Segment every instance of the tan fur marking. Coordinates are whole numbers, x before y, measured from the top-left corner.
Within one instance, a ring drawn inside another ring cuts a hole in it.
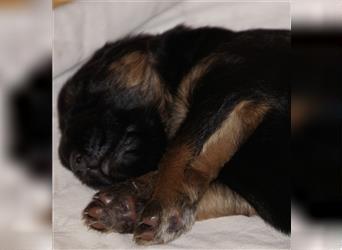
[[[196,220],[202,220],[219,217],[233,215],[242,215],[249,216],[256,215],[256,212],[252,206],[244,199],[226,186],[218,183],[212,183],[210,187],[205,193],[198,205],[196,212]]]
[[[190,162],[193,156],[193,151],[190,146],[183,144],[178,145],[180,146],[174,146],[169,149],[167,154],[165,154],[160,163],[160,169],[158,179],[156,185],[157,189],[155,190],[154,197],[160,197],[160,200],[163,200],[166,204],[171,203],[176,199],[179,193],[183,193],[184,187],[184,177],[183,179],[184,171],[184,164]]]
[[[153,66],[153,60],[152,56],[145,52],[139,51],[135,51],[126,55],[112,63],[109,69],[115,76],[118,80],[118,84],[121,84],[120,87],[125,88],[138,88],[141,93],[146,99],[156,103],[158,106],[159,112],[164,122],[168,119],[168,115],[166,111],[167,105],[172,102],[172,97],[171,95],[162,83],[160,78],[158,74],[155,70]]]
[[[240,146],[258,126],[261,122],[264,116],[270,107],[267,103],[254,103],[251,101],[243,101],[237,104],[233,110],[215,133],[213,133],[203,146],[200,154],[192,164],[192,168],[196,170],[204,173],[209,176],[209,179],[212,180],[216,177],[223,165],[231,159]]]
[[[53,0],[53,7],[56,8],[60,6],[71,2],[73,0]],[[14,0],[10,0],[12,1]]]
[[[177,142],[170,146],[160,163],[160,170],[155,192],[154,196],[161,200],[168,203],[173,202],[181,197],[180,194],[184,195],[188,198],[190,203],[196,202],[200,198],[209,187],[210,182],[216,178],[219,172],[226,162],[233,156],[240,146],[258,126],[269,109],[268,103],[255,103],[251,101],[242,101],[234,107],[233,111],[229,115],[222,123],[220,127],[211,135],[204,145],[199,155],[195,156],[195,150],[189,145],[182,142]]]
[[[173,137],[176,132],[188,113],[189,105],[189,100],[196,85],[198,81],[205,73],[208,69],[211,64],[217,59],[214,55],[209,57],[205,58],[198,64],[185,76],[181,82],[174,101],[170,119],[167,124],[167,133],[169,138]]]
[[[121,84],[125,84],[126,87],[134,87],[140,84],[147,84],[146,80],[153,76],[150,75],[152,70],[146,54],[141,52],[136,51],[128,54],[111,64],[110,69],[118,76],[124,81],[120,82]]]

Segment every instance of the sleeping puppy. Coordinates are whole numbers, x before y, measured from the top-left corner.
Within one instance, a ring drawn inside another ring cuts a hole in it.
[[[286,233],[290,233],[289,148],[290,129],[289,108],[289,79],[290,35],[288,31],[274,30],[251,30],[238,32],[208,27],[194,29],[182,26],[177,27],[159,35],[144,34],[126,38],[106,45],[95,53],[91,59],[65,84],[59,96],[58,105],[61,139],[59,149],[60,159],[64,166],[69,169],[85,184],[100,190],[83,212],[84,221],[90,228],[107,232],[134,233],[134,241],[139,244],[157,244],[171,241],[190,229],[195,221],[214,217],[239,214],[248,216],[257,214],[272,226]]]

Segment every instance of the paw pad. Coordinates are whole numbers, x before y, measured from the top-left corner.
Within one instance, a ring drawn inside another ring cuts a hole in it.
[[[136,223],[138,215],[137,214],[137,201],[133,196],[126,193],[119,193],[115,189],[111,194],[111,190],[105,190],[107,191],[100,192],[95,195],[93,199],[85,209],[83,213],[83,219],[85,220],[85,224],[90,228],[103,232],[107,232],[112,231],[122,233],[129,233],[133,232],[134,227]]]

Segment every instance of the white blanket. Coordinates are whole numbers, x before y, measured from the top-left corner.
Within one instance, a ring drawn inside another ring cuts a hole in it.
[[[81,212],[90,200],[95,191],[84,186],[68,171],[63,168],[58,160],[57,151],[59,136],[56,111],[56,98],[62,85],[92,53],[106,42],[114,40],[129,33],[148,32],[154,33],[161,32],[181,23],[193,26],[219,26],[237,30],[252,28],[290,28],[289,4],[283,1],[266,2],[260,1],[247,2],[243,1],[214,3],[198,2],[142,2],[138,1],[125,3],[114,1],[79,1],[73,4],[64,6],[56,10],[54,26],[54,149],[54,249],[129,249],[133,248],[156,249],[278,249],[290,249],[290,239],[267,225],[258,217],[235,216],[218,218],[196,223],[191,231],[178,239],[168,244],[148,247],[137,247],[132,241],[132,235],[108,234],[103,234],[87,229],[81,221]]]

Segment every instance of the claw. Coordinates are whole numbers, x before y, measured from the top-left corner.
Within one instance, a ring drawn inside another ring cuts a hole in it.
[[[98,230],[103,230],[107,228],[102,224],[98,222],[91,222],[91,223],[87,225],[90,227],[92,227]]]

